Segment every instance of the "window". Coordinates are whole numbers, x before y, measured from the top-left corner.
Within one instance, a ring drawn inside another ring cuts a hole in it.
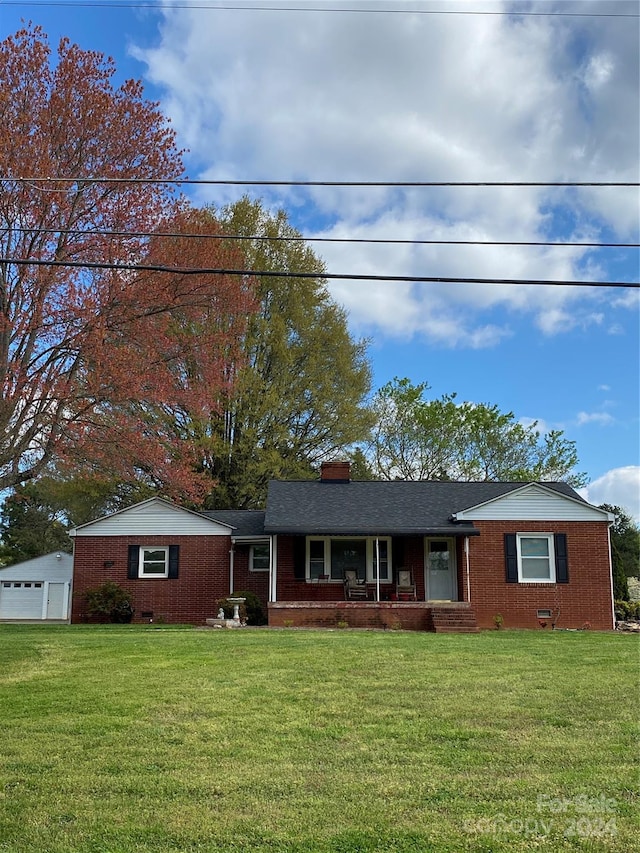
[[[128,545],[127,578],[131,580],[144,579],[177,579],[179,568],[179,546],[174,544],[166,546],[150,545]]]
[[[553,536],[536,534],[517,534],[519,581],[523,583],[530,582],[555,582],[555,568],[553,556]]]
[[[255,544],[250,547],[249,564],[249,570],[254,572],[269,571],[270,563],[270,550],[269,545],[265,543],[266,544]]]
[[[156,547],[150,548],[140,547],[138,574],[140,578],[164,578],[168,576],[168,547]]]
[[[326,574],[325,569],[325,539],[310,539],[308,542],[308,575],[309,579],[316,579]]]
[[[371,537],[308,537],[307,542],[307,579],[312,580],[327,576],[332,581],[341,583],[344,579],[346,570],[355,571],[359,581],[376,582],[376,553],[379,554],[380,572],[380,582],[390,582],[391,554],[391,540],[387,537],[377,539],[378,547],[376,552],[376,537]]]
[[[569,575],[567,541],[567,535],[563,533],[552,534],[536,533],[505,533],[506,582],[511,583],[569,583]]]

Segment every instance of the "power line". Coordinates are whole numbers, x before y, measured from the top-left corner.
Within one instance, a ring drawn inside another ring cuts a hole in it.
[[[410,15],[488,16],[584,18],[639,18],[639,13],[601,12],[572,12],[550,11],[552,12],[443,9],[387,9],[333,7],[261,6],[252,5],[240,6],[219,5],[197,2],[171,2],[165,4],[164,9],[177,9],[215,11],[289,12],[300,13],[382,14],[389,15],[405,14]],[[73,2],[73,0],[32,0],[25,2],[21,0],[0,0],[0,6],[67,7],[136,9],[140,8],[159,9],[156,2],[118,2],[107,0]]]
[[[17,232],[33,234],[58,234],[115,237],[122,238],[165,238],[275,242],[303,242],[326,243],[361,244],[421,245],[509,246],[574,248],[578,247],[589,248],[640,248],[640,243],[561,241],[506,241],[472,240],[418,239],[331,237],[293,236],[277,236],[222,234],[205,234],[174,232],[121,231],[44,228],[32,228],[19,226],[12,229]]]
[[[143,271],[167,273],[189,276],[194,275],[218,275],[297,279],[322,279],[425,283],[520,285],[601,287],[640,289],[640,283],[632,282],[617,282],[558,280],[481,278],[430,276],[409,276],[323,273],[232,269],[218,268],[184,268],[153,264],[66,261],[27,259],[0,257],[0,264],[6,264],[91,269],[102,269],[120,271]]]
[[[224,185],[233,186],[266,186],[374,188],[485,187],[507,187],[530,188],[552,187],[565,188],[598,187],[603,188],[640,187],[640,182],[598,182],[594,181],[568,182],[537,181],[533,182],[481,181],[454,182],[450,181],[317,181],[283,180],[255,180],[164,178],[84,177],[22,177],[0,176],[0,182],[29,183],[56,183],[103,184],[107,183],[120,184]]]

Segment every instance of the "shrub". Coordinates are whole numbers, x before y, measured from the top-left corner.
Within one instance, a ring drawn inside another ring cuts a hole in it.
[[[86,612],[89,617],[95,618],[114,623],[127,623],[131,621],[134,611],[131,594],[114,582],[109,581],[94,589],[86,592]]]
[[[618,621],[627,620],[636,620],[640,619],[640,602],[620,600],[615,600],[615,616]]]

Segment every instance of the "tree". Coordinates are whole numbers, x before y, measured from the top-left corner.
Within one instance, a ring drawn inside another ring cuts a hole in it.
[[[28,27],[0,43],[0,123],[4,139],[0,151],[0,299],[0,490],[34,479],[52,462],[109,471],[126,479],[146,478],[173,494],[198,495],[203,485],[194,466],[199,454],[157,415],[188,411],[192,419],[207,419],[228,387],[226,367],[219,358],[220,350],[237,349],[248,311],[246,282],[237,288],[221,276],[179,276],[149,272],[91,268],[90,264],[151,264],[168,259],[192,262],[206,256],[211,268],[223,267],[232,253],[219,242],[194,241],[187,252],[183,241],[147,240],[139,233],[193,223],[191,214],[173,196],[168,182],[184,172],[174,135],[155,103],[144,100],[140,83],[128,80],[116,90],[112,85],[114,62],[62,39],[54,68],[47,39],[40,28]],[[109,183],[105,178],[132,180],[136,183]],[[57,265],[71,263],[87,265],[79,269]]]
[[[614,599],[619,600],[629,600],[629,592],[627,582],[627,578],[640,576],[640,528],[622,507],[605,503],[599,507],[613,514],[615,518],[610,530],[614,587]]]
[[[60,506],[47,494],[47,490],[34,483],[28,483],[17,487],[4,501],[0,515],[0,534],[2,541],[0,548],[0,564],[10,565],[58,550],[71,551],[71,543]]]
[[[414,385],[407,379],[396,379],[381,388],[374,397],[373,408],[376,420],[368,453],[375,475],[384,479],[428,480],[503,481],[565,480],[575,486],[584,485],[585,476],[574,472],[577,461],[575,443],[566,439],[561,431],[553,431],[541,437],[534,423],[526,427],[516,422],[512,412],[502,413],[496,405],[456,402],[456,394],[446,394],[435,400],[427,400],[423,397],[429,386],[425,383]]]
[[[259,202],[245,198],[221,211],[220,218],[224,232],[241,238],[248,270],[314,273],[312,279],[267,277],[257,280],[258,311],[250,316],[244,347],[245,363],[239,367],[222,416],[212,421],[212,456],[208,465],[217,484],[210,499],[211,506],[254,507],[263,505],[269,478],[312,478],[321,460],[332,454],[345,451],[355,442],[365,439],[372,420],[365,401],[371,384],[365,342],[356,342],[350,336],[345,312],[332,301],[323,279],[324,266],[289,223],[284,210],[271,215]]]

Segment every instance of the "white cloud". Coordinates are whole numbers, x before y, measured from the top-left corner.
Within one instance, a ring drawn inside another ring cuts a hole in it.
[[[636,521],[640,523],[640,466],[626,466],[609,470],[603,475],[591,483],[584,489],[580,490],[581,495],[590,502],[596,505],[604,503],[623,507]]]
[[[617,19],[593,18],[265,12],[165,8],[158,47],[135,52],[148,66],[148,77],[165,92],[163,104],[190,153],[189,169],[202,177],[328,180],[448,180],[452,181],[637,180],[638,125],[637,80],[637,32]],[[413,239],[545,240],[561,232],[563,239],[597,237],[603,227],[628,236],[639,228],[636,189],[487,188],[397,190],[332,188],[281,190],[278,198],[320,235]],[[332,294],[346,305],[354,324],[392,337],[418,335],[454,346],[491,346],[513,333],[512,324],[526,318],[547,336],[597,324],[607,324],[610,301],[616,299],[622,309],[632,309],[631,298],[586,288],[460,285],[344,284],[332,284]],[[326,245],[320,249],[330,272],[518,279],[597,279],[606,273],[584,248],[523,247]],[[199,189],[198,201],[223,203],[237,197],[238,190]]]
[[[610,414],[603,412],[597,412],[591,413],[583,412],[579,412],[577,416],[577,422],[578,426],[593,423],[603,426],[607,426],[614,423],[614,419]]]

